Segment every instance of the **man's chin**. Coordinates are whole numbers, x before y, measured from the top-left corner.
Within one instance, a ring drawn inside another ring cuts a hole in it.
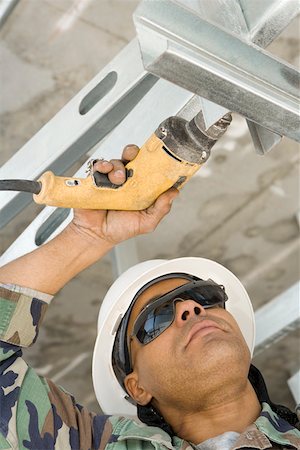
[[[249,367],[250,355],[248,348],[243,345],[236,338],[220,336],[220,334],[214,333],[208,333],[202,341],[197,343],[196,340],[188,345],[186,354],[190,361],[190,370],[193,365],[196,370],[202,373],[208,371],[206,372],[225,370],[228,372],[234,371],[242,366]],[[221,376],[225,376],[224,372]]]
[[[185,350],[188,353],[198,355],[205,355],[209,357],[215,355],[219,357],[223,357],[227,355],[227,353],[231,354],[235,352],[240,353],[242,347],[243,347],[242,343],[238,341],[236,337],[222,330],[216,328],[212,328],[208,327],[195,334],[191,340],[186,347]]]

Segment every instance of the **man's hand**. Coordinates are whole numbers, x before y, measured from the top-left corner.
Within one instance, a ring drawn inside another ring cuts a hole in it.
[[[113,245],[135,236],[153,231],[162,219],[170,210],[173,199],[178,195],[178,190],[171,188],[157,199],[154,204],[144,211],[85,210],[81,209],[74,210],[74,218],[70,226],[81,234],[85,234],[95,238],[95,242],[99,238]],[[122,185],[125,181],[125,164],[136,157],[139,149],[136,145],[127,145],[124,149],[122,156],[122,160],[99,161],[94,164],[93,170],[106,174],[111,182],[117,185]]]
[[[34,289],[45,293],[54,294],[76,275],[100,259],[118,243],[122,241],[143,233],[147,233],[153,231],[161,220],[170,210],[172,201],[178,194],[177,189],[171,189],[159,197],[151,207],[143,211],[133,211],[75,210],[73,220],[61,233],[44,245],[0,268],[0,282],[16,284]],[[133,159],[137,155],[138,147],[131,145],[125,148],[123,154],[123,160],[113,160],[109,162],[99,161],[94,166],[94,171],[106,173],[113,184],[123,184],[125,180],[125,172],[124,163]]]

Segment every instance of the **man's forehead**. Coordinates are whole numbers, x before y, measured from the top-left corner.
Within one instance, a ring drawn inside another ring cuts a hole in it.
[[[165,294],[169,292],[177,287],[181,286],[190,282],[190,280],[185,279],[177,277],[179,278],[174,278],[163,280],[161,280],[147,288],[136,300],[131,315],[134,313],[138,315],[141,310],[146,306]]]

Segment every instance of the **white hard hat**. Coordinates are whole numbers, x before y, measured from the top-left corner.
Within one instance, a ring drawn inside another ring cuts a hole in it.
[[[210,279],[219,284],[224,285],[227,296],[226,309],[233,315],[239,326],[252,356],[254,347],[255,333],[254,313],[250,299],[244,287],[235,275],[217,262],[202,258],[192,257],[187,257],[170,260],[152,260],[140,263],[125,271],[113,284],[108,291],[101,306],[98,318],[98,333],[93,356],[92,373],[95,393],[100,406],[105,414],[116,415],[137,415],[137,408],[127,400],[128,395],[119,382],[113,368],[112,359],[113,346],[120,323],[137,292],[149,282],[163,275],[174,273],[183,273],[198,277],[205,280]]]

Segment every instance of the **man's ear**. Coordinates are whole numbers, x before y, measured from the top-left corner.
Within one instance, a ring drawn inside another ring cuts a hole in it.
[[[129,374],[126,377],[124,381],[125,386],[128,393],[137,403],[141,405],[145,405],[149,403],[152,399],[152,395],[147,391],[139,384],[139,379],[137,373],[134,371]]]

